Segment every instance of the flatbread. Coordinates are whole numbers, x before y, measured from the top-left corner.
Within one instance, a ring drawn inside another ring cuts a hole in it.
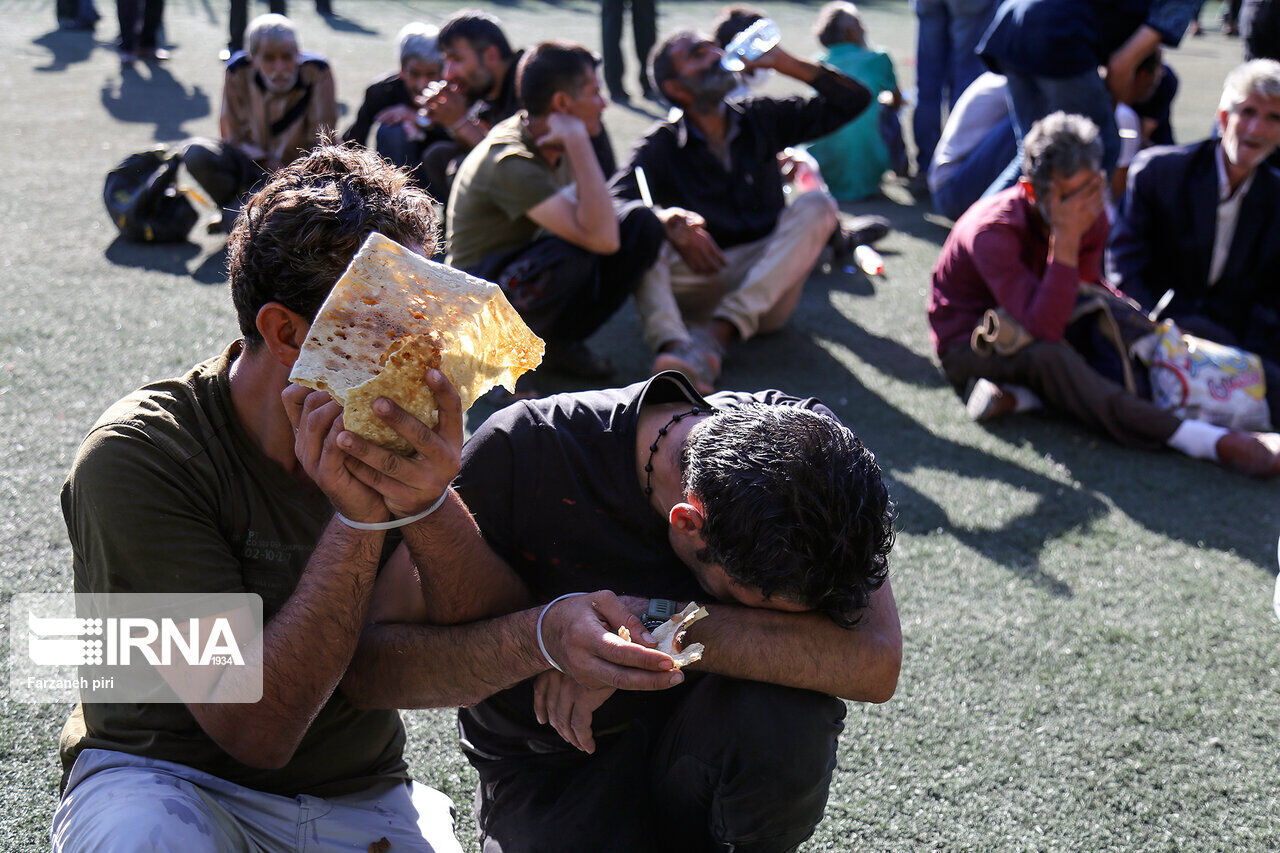
[[[425,381],[427,370],[438,367],[458,390],[464,411],[493,386],[501,385],[513,392],[516,379],[542,362],[544,342],[532,333],[496,285],[425,258],[375,231],[371,234],[321,306],[291,372],[290,380],[330,394],[343,408],[344,427],[378,445],[409,455],[414,449],[372,412],[372,404],[379,396],[391,399],[431,428],[438,423],[438,406]]]
[[[656,628],[651,632],[656,641],[656,649],[672,657],[677,669],[700,660],[706,647],[700,643],[695,643],[677,652],[678,644],[682,641],[685,633],[693,623],[709,615],[707,610],[694,602],[690,602],[686,608]],[[628,642],[632,642],[631,634],[624,625],[618,628],[618,635]]]

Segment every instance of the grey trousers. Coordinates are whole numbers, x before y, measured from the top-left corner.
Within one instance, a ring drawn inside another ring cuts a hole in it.
[[[311,853],[363,850],[385,837],[393,850],[423,853],[462,853],[454,835],[453,804],[444,794],[411,781],[391,779],[359,793],[326,799],[303,795],[292,798],[251,790],[183,765],[107,750],[87,749],[78,756],[53,819],[51,842],[54,853],[119,853],[156,850],[179,850],[189,853],[247,853],[255,851],[307,851]]]

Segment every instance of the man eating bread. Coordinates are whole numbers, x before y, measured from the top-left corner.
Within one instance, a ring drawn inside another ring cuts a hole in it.
[[[684,375],[669,371],[627,388],[564,394],[508,406],[479,427],[466,446],[456,484],[495,559],[467,562],[450,546],[470,530],[439,537],[427,563],[390,567],[378,579],[370,609],[370,623],[343,686],[368,708],[459,705],[463,750],[480,775],[476,812],[484,853],[503,851],[793,850],[812,833],[823,814],[847,701],[885,702],[895,692],[902,641],[886,564],[892,540],[891,505],[873,455],[820,402],[771,391],[700,396]],[[682,667],[662,653],[656,691],[638,692],[581,637],[622,652],[656,644],[662,620],[677,613],[690,622],[680,647],[702,653]]]

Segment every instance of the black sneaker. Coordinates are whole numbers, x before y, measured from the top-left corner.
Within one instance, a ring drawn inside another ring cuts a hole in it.
[[[858,245],[872,245],[887,236],[892,230],[891,224],[887,218],[875,215],[854,216],[841,224],[840,230],[844,232],[848,241],[851,245],[849,251]]]
[[[552,371],[579,378],[597,380],[610,378],[614,373],[614,368],[609,359],[593,351],[581,341],[562,343],[548,341],[542,366]]]

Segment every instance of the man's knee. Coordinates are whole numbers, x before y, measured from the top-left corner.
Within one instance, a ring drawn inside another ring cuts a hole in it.
[[[660,760],[668,762],[653,781],[657,806],[668,811],[679,826],[695,833],[700,825],[720,844],[731,843],[738,849],[790,849],[808,837],[822,817],[835,764],[836,747],[846,710],[842,701],[824,694],[761,683],[708,675],[679,712],[685,731],[670,750],[660,750]]]
[[[187,140],[182,146],[182,158],[183,164],[191,175],[199,180],[200,175],[205,174],[219,166],[222,159],[221,144],[209,139],[197,137]]]
[[[787,214],[796,218],[801,226],[805,228],[823,229],[828,234],[838,225],[838,206],[834,199],[828,192],[821,190],[813,190],[799,194],[787,209]]]
[[[633,201],[622,207],[619,214],[620,241],[623,246],[638,254],[648,256],[650,265],[655,260],[666,238],[665,228],[651,208],[638,201]]]
[[[724,756],[721,763],[726,773],[720,784],[770,788],[786,799],[786,792],[827,784],[834,762],[836,746],[847,707],[837,698],[816,692],[751,681],[722,677],[704,677],[683,712],[715,721],[713,726],[702,732]]]
[[[178,849],[199,853],[246,849],[241,840],[230,835],[190,783],[165,773],[149,773],[126,769],[106,769],[87,778],[66,793],[56,809],[52,827],[52,849],[58,853],[79,853],[85,851],[108,853],[129,853],[159,849]]]

